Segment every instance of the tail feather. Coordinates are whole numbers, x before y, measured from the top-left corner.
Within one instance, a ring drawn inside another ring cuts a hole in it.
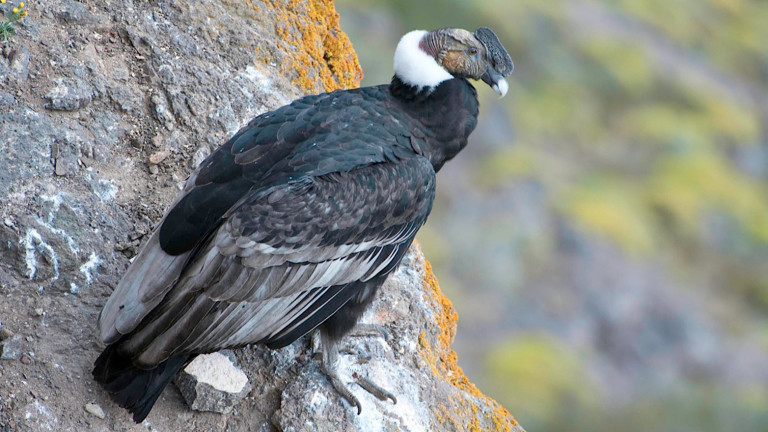
[[[107,301],[99,317],[99,326],[101,339],[106,343],[111,344],[116,342],[121,338],[135,329],[148,313],[158,305],[172,288],[186,265],[190,253],[179,255],[169,255],[160,247],[158,230],[156,231],[142,249],[132,263]]]
[[[92,374],[97,382],[108,392],[115,403],[131,412],[136,423],[142,422],[146,417],[164,389],[178,371],[191,361],[190,356],[184,355],[171,358],[161,363],[154,368],[146,370],[135,367],[129,358],[122,355],[118,352],[117,343],[108,346],[96,360]]]

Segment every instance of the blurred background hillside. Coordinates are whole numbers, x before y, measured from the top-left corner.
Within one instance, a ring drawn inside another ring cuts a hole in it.
[[[366,74],[363,86],[388,82],[392,73],[392,54],[401,34],[416,28],[460,27],[472,30],[483,24],[495,30],[516,63],[507,98],[500,100],[480,82],[482,117],[468,148],[441,171],[435,212],[418,237],[461,318],[455,345],[463,369],[480,388],[504,404],[529,431],[768,431],[768,38],[768,2],[739,0],[644,0],[582,1],[496,0],[475,1],[337,0],[343,29],[350,35]]]

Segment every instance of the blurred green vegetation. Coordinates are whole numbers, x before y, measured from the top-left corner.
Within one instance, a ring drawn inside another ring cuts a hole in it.
[[[414,28],[460,27],[470,29],[485,24],[496,31],[517,64],[506,100],[489,101],[487,92],[480,91],[483,106],[502,105],[508,114],[509,141],[485,145],[468,166],[475,188],[491,195],[502,185],[531,181],[542,186],[550,211],[587,234],[609,241],[634,260],[649,260],[661,255],[676,277],[710,281],[733,314],[743,320],[764,320],[768,308],[768,164],[768,2],[756,0],[551,0],[443,0],[410,1],[402,0],[339,0],[343,26],[352,36],[366,74],[365,85],[388,82],[391,73],[391,53],[401,33]],[[605,411],[598,386],[591,382],[581,355],[541,332],[511,336],[484,355],[485,375],[479,384],[509,408],[530,431],[629,431],[662,430],[677,431],[768,430],[768,391],[764,388],[721,387],[717,382],[691,382],[661,397],[633,400],[616,410]],[[455,271],[441,274],[439,266],[461,266],[442,227],[428,226],[419,236],[447,291],[463,301],[472,291]],[[395,16],[393,40],[384,40],[372,29],[385,25],[374,17]]]
[[[594,410],[599,399],[595,393],[597,389],[580,374],[583,368],[577,355],[563,347],[559,342],[544,334],[528,334],[520,336],[513,341],[497,345],[489,353],[487,360],[488,372],[497,379],[488,384],[488,390],[496,394],[507,395],[503,403],[525,413],[527,417],[525,427],[529,430],[543,430],[549,422],[558,420],[571,407],[581,411],[588,407]],[[511,388],[527,390],[511,392]]]
[[[602,396],[588,376],[581,375],[584,367],[578,354],[567,350],[562,344],[545,334],[525,334],[507,343],[498,345],[488,354],[486,368],[496,378],[487,385],[488,391],[502,395],[501,402],[515,411],[524,421],[523,425],[530,431],[563,430],[642,432],[655,431],[698,431],[703,432],[742,431],[763,431],[768,423],[768,388],[757,385],[725,390],[711,383],[701,383],[692,388],[657,399],[646,399],[614,411],[606,411],[601,404]]]

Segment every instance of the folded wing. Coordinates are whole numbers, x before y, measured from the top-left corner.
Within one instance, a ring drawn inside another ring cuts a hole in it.
[[[140,318],[130,315],[117,320],[120,334],[128,335],[121,340],[121,351],[132,356],[138,366],[151,367],[172,356],[189,353],[206,352],[258,342],[279,346],[287,344],[316,327],[362,290],[368,280],[384,276],[395,268],[429,213],[434,195],[434,170],[426,159],[415,156],[394,162],[378,163],[350,171],[305,178],[246,194],[222,219],[222,223],[193,254],[184,258],[188,261],[175,284],[153,309]],[[153,266],[165,255],[159,245],[150,243],[141,255],[154,256]],[[120,307],[107,313],[122,314]],[[140,301],[134,312],[143,309]]]

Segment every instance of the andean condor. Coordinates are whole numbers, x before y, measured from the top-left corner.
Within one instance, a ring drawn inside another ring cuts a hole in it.
[[[435,173],[467,144],[467,138],[476,126],[478,107],[477,92],[467,79],[483,80],[503,97],[508,89],[506,78],[513,70],[513,62],[493,31],[483,26],[473,33],[462,29],[411,32],[402,37],[394,56],[395,74],[390,84],[308,96],[255,118],[201,163],[105,304],[99,318],[100,337],[108,345],[95,362],[93,376],[119,405],[129,410],[137,423],[144,419],[171,378],[198,354],[259,343],[272,348],[284,347],[314,329],[319,329],[323,349],[322,366],[336,390],[360,411],[360,404],[336,375],[338,341],[352,329],[388,275],[396,268],[431,210],[435,192]],[[391,395],[368,382],[365,388],[381,397]]]

